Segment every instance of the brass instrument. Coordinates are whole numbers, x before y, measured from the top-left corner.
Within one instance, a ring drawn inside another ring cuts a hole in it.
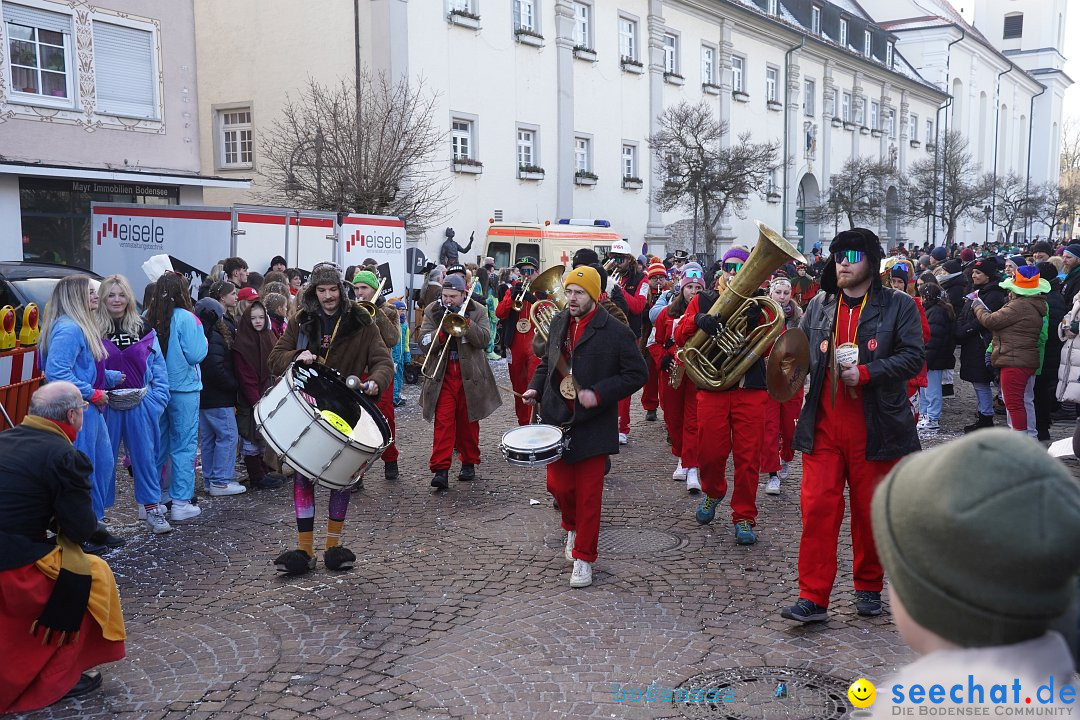
[[[721,391],[735,385],[784,330],[784,313],[778,303],[768,297],[752,295],[774,271],[789,261],[806,262],[802,254],[775,231],[758,221],[759,237],[747,261],[707,312],[717,318],[723,327],[714,338],[699,329],[677,354],[691,380],[702,390]],[[746,311],[754,303],[762,306],[762,321],[755,329],[747,330]]]
[[[547,341],[551,321],[556,314],[566,307],[562,279],[565,272],[564,265],[555,265],[532,279],[531,286],[533,290],[547,293],[546,299],[539,299],[531,304],[529,318],[536,332],[545,343]]]
[[[357,301],[356,305],[361,309],[368,313],[370,317],[374,320],[377,315],[378,309],[375,302],[379,297],[386,282],[386,278],[383,278],[376,289],[372,301]]]
[[[440,323],[439,332],[443,332],[450,336],[444,344],[437,358],[437,362],[429,375],[428,366],[432,353],[430,349],[426,355],[421,370],[421,375],[428,379],[435,379],[446,355],[450,342],[450,338],[461,338],[465,334],[468,324],[466,313],[474,292],[479,284],[478,278],[466,293],[461,307],[457,313],[445,313]]]
[[[520,291],[514,299],[512,305],[513,311],[518,312],[522,310],[524,302],[524,295],[529,291],[531,280],[527,279],[522,284]]]

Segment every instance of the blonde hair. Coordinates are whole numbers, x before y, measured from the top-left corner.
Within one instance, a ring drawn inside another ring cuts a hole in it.
[[[91,278],[81,273],[62,277],[54,288],[47,306],[41,331],[40,347],[43,355],[47,354],[52,328],[59,318],[66,316],[76,323],[82,332],[95,361],[100,361],[105,357],[106,353],[96,322],[89,307],[88,296]]]
[[[114,320],[106,306],[106,299],[114,286],[120,289],[128,301],[123,316],[119,319],[121,329],[129,335],[138,336],[143,326],[142,320],[138,312],[133,291],[124,275],[115,274],[105,277],[102,281],[99,288],[99,305],[96,314],[97,327],[103,336],[113,331]]]

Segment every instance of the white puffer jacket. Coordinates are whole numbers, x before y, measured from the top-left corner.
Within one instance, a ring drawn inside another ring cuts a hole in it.
[[[1067,331],[1074,319],[1080,320],[1080,293],[1074,300],[1072,308],[1064,317],[1062,323],[1056,330],[1059,336],[1064,342],[1061,351],[1061,358],[1058,373],[1058,382],[1056,392],[1056,396],[1059,401],[1080,402],[1080,335],[1069,339]]]

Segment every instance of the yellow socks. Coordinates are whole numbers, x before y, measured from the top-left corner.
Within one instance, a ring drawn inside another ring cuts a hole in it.
[[[327,519],[327,529],[325,545],[327,549],[340,545],[340,539],[344,525],[344,520],[339,520]]]
[[[313,531],[310,530],[306,531],[298,531],[299,541],[299,549],[305,552],[310,556],[314,556],[314,550]]]

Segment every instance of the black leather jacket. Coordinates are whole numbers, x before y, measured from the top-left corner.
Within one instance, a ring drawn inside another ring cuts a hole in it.
[[[869,382],[862,387],[864,419],[867,429],[866,459],[875,461],[896,459],[921,449],[913,415],[908,401],[907,381],[920,373],[924,359],[924,346],[918,309],[910,296],[882,287],[875,281],[858,323],[859,364],[866,366],[870,376]],[[826,377],[828,346],[832,344],[837,295],[821,293],[809,303],[800,325],[810,343],[810,387],[797,424],[793,444],[795,449],[808,453],[814,450],[816,419],[819,403],[829,401]],[[838,381],[838,392],[843,392],[843,384]],[[873,340],[874,350],[868,348]]]

